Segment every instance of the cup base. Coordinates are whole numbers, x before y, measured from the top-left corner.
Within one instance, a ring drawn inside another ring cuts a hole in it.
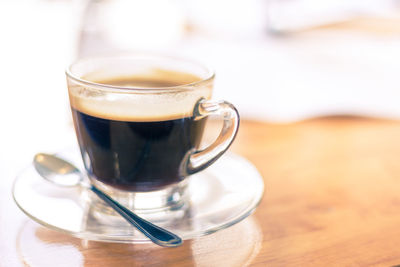
[[[165,189],[149,192],[129,192],[113,188],[102,183],[92,179],[91,182],[96,187],[127,208],[138,214],[147,214],[163,212],[180,209],[184,204],[187,196],[186,191],[188,183],[186,179],[177,184],[165,188]],[[94,198],[88,195],[87,198],[90,198],[94,209],[103,214],[120,216],[115,211],[99,198]]]

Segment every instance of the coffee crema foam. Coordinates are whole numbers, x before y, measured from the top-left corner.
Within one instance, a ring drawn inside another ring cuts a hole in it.
[[[150,93],[144,92],[142,93],[135,90],[130,93],[125,91],[120,93],[116,92],[104,91],[79,84],[69,81],[69,94],[71,107],[79,111],[89,115],[101,118],[120,121],[161,121],[172,120],[192,116],[194,107],[201,98],[210,99],[212,91],[212,82],[206,82],[200,86],[194,87],[189,85],[186,87],[183,85],[193,83],[201,80],[199,77],[183,73],[174,72],[173,75],[155,76],[141,76],[119,77],[111,79],[95,80],[92,82],[105,85],[118,86],[136,88],[147,88],[164,87],[167,89],[157,89],[156,94],[154,91]],[[180,86],[179,89],[173,89],[174,86]]]

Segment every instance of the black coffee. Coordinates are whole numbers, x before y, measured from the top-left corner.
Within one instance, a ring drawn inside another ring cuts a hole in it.
[[[145,192],[160,189],[180,181],[184,178],[179,169],[186,153],[194,148],[198,148],[205,124],[205,119],[195,119],[191,117],[184,117],[176,119],[165,119],[157,121],[146,121],[142,119],[135,121],[135,117],[127,120],[103,118],[85,113],[72,107],[72,112],[81,150],[88,173],[105,184],[124,190]],[[115,83],[123,83],[124,81],[119,80]]]

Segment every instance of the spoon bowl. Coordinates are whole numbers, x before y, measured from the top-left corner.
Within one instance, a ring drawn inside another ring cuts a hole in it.
[[[37,171],[43,178],[52,183],[61,186],[68,187],[72,187],[80,185],[83,185],[83,176],[79,169],[73,165],[66,161],[55,156],[41,153],[35,155],[33,162],[34,166]]]

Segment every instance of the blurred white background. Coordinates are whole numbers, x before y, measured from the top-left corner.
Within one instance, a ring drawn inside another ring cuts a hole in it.
[[[219,0],[215,1],[207,0],[166,1],[162,0],[115,0],[89,2],[82,25],[83,33],[79,41],[78,56],[117,51],[148,50],[182,54],[199,59],[213,66],[217,72],[215,97],[227,99],[236,104],[244,117],[255,119],[280,122],[292,121],[314,116],[330,114],[350,114],[392,117],[398,117],[400,113],[397,103],[397,70],[400,65],[400,1],[354,0]]]

